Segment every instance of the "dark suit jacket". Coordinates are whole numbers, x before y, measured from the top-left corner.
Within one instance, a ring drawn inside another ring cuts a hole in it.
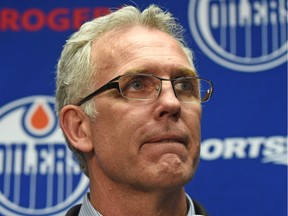
[[[198,214],[206,216],[208,216],[208,213],[207,212],[202,205],[197,202],[198,201],[193,200],[194,207],[195,209],[195,213]],[[66,216],[78,216],[79,212],[80,212],[81,204],[79,204],[73,207],[67,212]]]

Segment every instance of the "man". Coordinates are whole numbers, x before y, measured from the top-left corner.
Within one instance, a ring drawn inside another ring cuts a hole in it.
[[[130,6],[125,7],[111,14],[86,23],[67,41],[58,64],[57,73],[57,79],[56,102],[61,126],[70,147],[78,159],[81,167],[90,180],[90,193],[86,196],[82,205],[72,208],[66,215],[103,215],[107,216],[136,215],[162,216],[206,215],[205,210],[185,193],[184,185],[190,181],[195,172],[199,160],[200,138],[201,102],[207,101],[212,93],[212,83],[208,80],[199,78],[193,65],[191,52],[186,46],[182,38],[182,28],[177,24],[169,13],[163,11],[155,5],[151,5],[141,13],[137,8]]]

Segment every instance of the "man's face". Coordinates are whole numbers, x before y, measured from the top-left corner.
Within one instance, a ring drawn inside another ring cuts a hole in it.
[[[107,181],[132,187],[142,190],[148,190],[160,188],[170,188],[182,186],[190,180],[196,169],[199,158],[201,105],[197,102],[191,103],[180,102],[175,96],[172,87],[171,82],[163,81],[161,95],[155,101],[145,101],[129,100],[122,97],[117,90],[109,90],[94,98],[98,114],[96,120],[90,122],[91,133],[94,150],[94,155],[88,163],[90,178],[95,178],[95,181]],[[165,78],[174,78],[187,75],[182,71],[193,70],[185,54],[175,40],[165,33],[157,30],[140,27],[136,27],[131,29],[107,33],[93,44],[91,58],[97,72],[95,83],[95,90],[100,87],[118,75],[134,72],[140,72],[152,74]]]

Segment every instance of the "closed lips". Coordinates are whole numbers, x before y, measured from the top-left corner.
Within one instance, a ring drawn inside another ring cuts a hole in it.
[[[187,142],[187,138],[184,138],[187,136],[173,136],[169,135],[171,136],[161,136],[150,139],[147,143],[146,141],[147,144],[152,143],[180,143],[185,145],[186,147]]]

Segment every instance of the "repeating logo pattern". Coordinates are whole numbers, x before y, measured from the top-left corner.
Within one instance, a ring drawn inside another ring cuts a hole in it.
[[[244,159],[248,160],[250,159],[261,160],[262,163],[268,163],[278,165],[284,165],[288,166],[287,149],[287,137],[278,135],[277,136],[265,137],[246,137],[248,138],[240,137],[228,137],[223,140],[218,138],[212,138],[202,141],[201,146],[201,159],[206,160],[215,160],[222,159],[226,160],[237,159]]]
[[[265,0],[261,1],[237,0],[190,0],[188,12],[189,24],[193,37],[203,52],[209,56],[212,60],[225,67],[233,70],[245,72],[254,72],[267,70],[280,65],[287,61],[287,50],[288,46],[287,31],[287,6],[288,4],[286,0]]]
[[[63,211],[66,211],[68,207],[78,201],[83,194],[87,191],[88,181],[86,177],[82,174],[76,161],[74,160],[70,151],[67,147],[61,132],[58,126],[57,119],[54,112],[54,98],[46,96],[32,96],[11,102],[0,109],[0,214],[7,215],[63,215]]]

